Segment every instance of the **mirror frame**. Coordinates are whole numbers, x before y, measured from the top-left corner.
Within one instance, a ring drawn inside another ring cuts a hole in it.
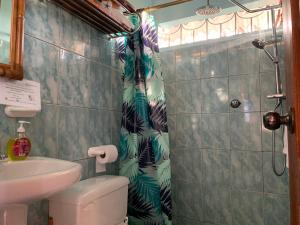
[[[0,64],[0,75],[12,79],[19,80],[23,80],[23,59],[24,37],[24,24],[25,4],[25,0],[12,0],[12,13],[11,26],[10,49],[10,64]]]

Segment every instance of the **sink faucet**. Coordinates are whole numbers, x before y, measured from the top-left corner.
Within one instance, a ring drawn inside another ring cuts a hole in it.
[[[0,160],[6,160],[8,158],[6,154],[0,154]]]

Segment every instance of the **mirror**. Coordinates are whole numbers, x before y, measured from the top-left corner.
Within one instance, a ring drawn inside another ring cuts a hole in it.
[[[0,19],[1,23],[0,30],[0,63],[5,64],[9,64],[10,54],[10,45],[11,27],[12,7],[12,1],[10,0],[0,0]]]
[[[23,54],[24,22],[25,0],[0,0],[0,76],[4,76],[13,79],[17,79],[19,80],[23,79]]]

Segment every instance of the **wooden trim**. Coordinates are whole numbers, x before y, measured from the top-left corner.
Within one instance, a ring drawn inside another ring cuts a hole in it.
[[[101,2],[94,0],[83,0],[79,1],[69,0],[51,0],[55,3],[71,13],[76,16],[80,18],[97,29],[102,31],[104,33],[109,35],[117,33],[127,33],[132,31],[133,26],[126,16],[122,15],[121,11],[125,11],[134,12],[132,5],[125,0],[114,0],[113,3],[112,8],[108,9],[103,6]]]
[[[0,76],[4,76],[9,78],[11,79],[15,79],[19,80],[23,79],[23,57],[24,35],[24,22],[25,4],[25,0],[13,0],[12,3],[12,22],[11,27],[10,50],[10,60],[9,64],[0,64]]]
[[[295,109],[295,134],[289,134],[289,166],[290,188],[291,221],[291,225],[300,225],[300,62],[299,58],[300,50],[300,21],[299,4],[299,0],[283,0],[283,13],[284,33],[284,37],[286,53],[286,65],[287,95],[287,104]]]

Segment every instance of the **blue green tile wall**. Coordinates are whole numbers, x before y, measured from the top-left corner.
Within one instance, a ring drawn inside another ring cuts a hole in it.
[[[274,100],[266,100],[266,95],[271,93],[275,90],[274,69],[272,64],[262,51],[255,48],[250,44],[252,40],[259,37],[270,38],[270,32],[243,35],[172,48],[162,49],[161,56],[162,65],[165,78],[171,152],[174,217],[174,225],[289,225],[289,205],[288,172],[281,177],[275,176],[272,170],[271,161],[271,132],[264,128],[261,121],[263,113],[274,108]],[[280,170],[283,164],[282,143],[279,132],[277,135],[276,149],[277,153],[277,166]],[[242,104],[240,108],[234,109],[229,106],[232,99],[239,99]],[[281,60],[282,77],[284,82],[284,65]],[[281,59],[284,53],[284,47],[280,46]]]
[[[42,112],[30,120],[32,124],[28,130],[28,135],[32,141],[32,149],[31,156],[43,156],[75,161],[83,165],[82,180],[95,176],[95,159],[87,157],[87,149],[92,146],[107,144],[113,144],[118,145],[120,127],[122,92],[121,70],[113,50],[113,44],[101,33],[72,15],[46,0],[26,0],[24,55],[24,66],[25,78],[41,82],[42,104]],[[48,215],[48,201],[43,201],[30,205],[28,217],[28,225],[47,225]],[[0,106],[0,152],[4,154],[6,142],[8,138],[15,135],[16,119],[7,118],[4,114],[4,108]],[[117,163],[108,166],[108,174],[117,174]]]

